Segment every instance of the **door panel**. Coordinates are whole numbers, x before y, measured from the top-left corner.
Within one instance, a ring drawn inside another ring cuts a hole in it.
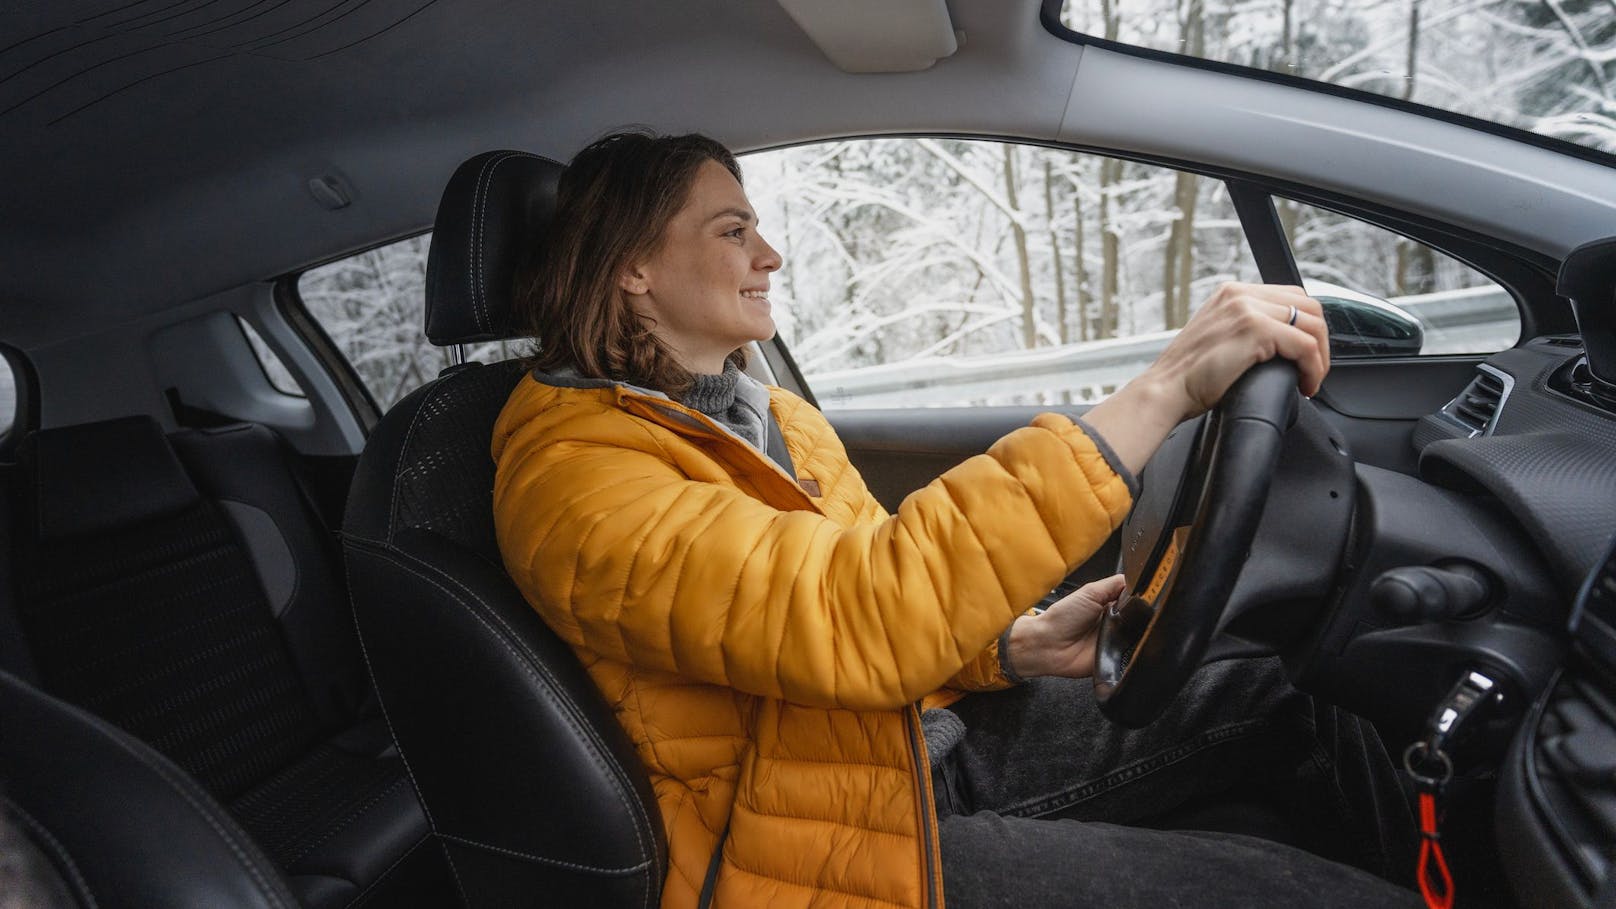
[[[970,456],[983,453],[1001,436],[1026,424],[1038,413],[1054,409],[1080,416],[1088,405],[1065,405],[1057,408],[1033,406],[831,410],[827,414],[868,486],[889,511],[895,510],[903,497]],[[1328,420],[1342,431],[1349,449],[1361,461],[1409,473],[1415,470],[1415,453],[1409,440],[1417,419],[1439,409],[1469,382],[1479,358],[1435,358],[1388,361],[1345,361],[1336,364],[1316,400]]]
[[[826,413],[847,449],[848,455],[874,495],[889,512],[895,512],[904,497],[969,457],[984,453],[996,440],[1051,408],[1018,406],[1014,407],[982,407],[836,410]],[[1080,413],[1087,407],[1069,407],[1067,412]]]

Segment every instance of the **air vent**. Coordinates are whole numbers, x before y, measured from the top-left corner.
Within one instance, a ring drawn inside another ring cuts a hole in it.
[[[1442,413],[1451,421],[1464,429],[1471,437],[1488,434],[1503,403],[1513,385],[1513,379],[1508,375],[1488,366],[1479,366],[1477,375],[1462,392],[1442,409]]]

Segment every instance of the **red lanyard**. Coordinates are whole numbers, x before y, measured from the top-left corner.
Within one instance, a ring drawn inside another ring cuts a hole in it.
[[[1436,793],[1422,788],[1418,795],[1421,838],[1417,871],[1419,887],[1428,909],[1451,909],[1454,901],[1454,886],[1452,876],[1441,847],[1436,805]],[[1433,864],[1436,876],[1433,881]]]
[[[1418,856],[1417,875],[1419,889],[1429,909],[1452,909],[1455,891],[1452,875],[1441,846],[1437,799],[1453,774],[1453,763],[1445,749],[1465,721],[1479,709],[1498,702],[1500,696],[1495,682],[1483,673],[1471,670],[1457,681],[1429,718],[1425,738],[1410,744],[1403,754],[1404,768],[1417,788],[1421,843]]]

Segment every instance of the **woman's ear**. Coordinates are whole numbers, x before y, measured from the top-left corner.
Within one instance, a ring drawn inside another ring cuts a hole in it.
[[[629,266],[619,276],[618,286],[624,292],[634,296],[641,296],[649,292],[649,284],[643,268],[639,266]]]

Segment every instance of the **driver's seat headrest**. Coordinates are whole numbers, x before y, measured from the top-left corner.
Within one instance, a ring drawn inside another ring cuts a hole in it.
[[[431,343],[442,346],[509,339],[519,332],[513,325],[513,287],[518,273],[538,249],[555,209],[558,183],[563,164],[521,151],[485,152],[462,163],[451,178],[440,201],[429,251],[425,292],[426,309],[425,332]]]

